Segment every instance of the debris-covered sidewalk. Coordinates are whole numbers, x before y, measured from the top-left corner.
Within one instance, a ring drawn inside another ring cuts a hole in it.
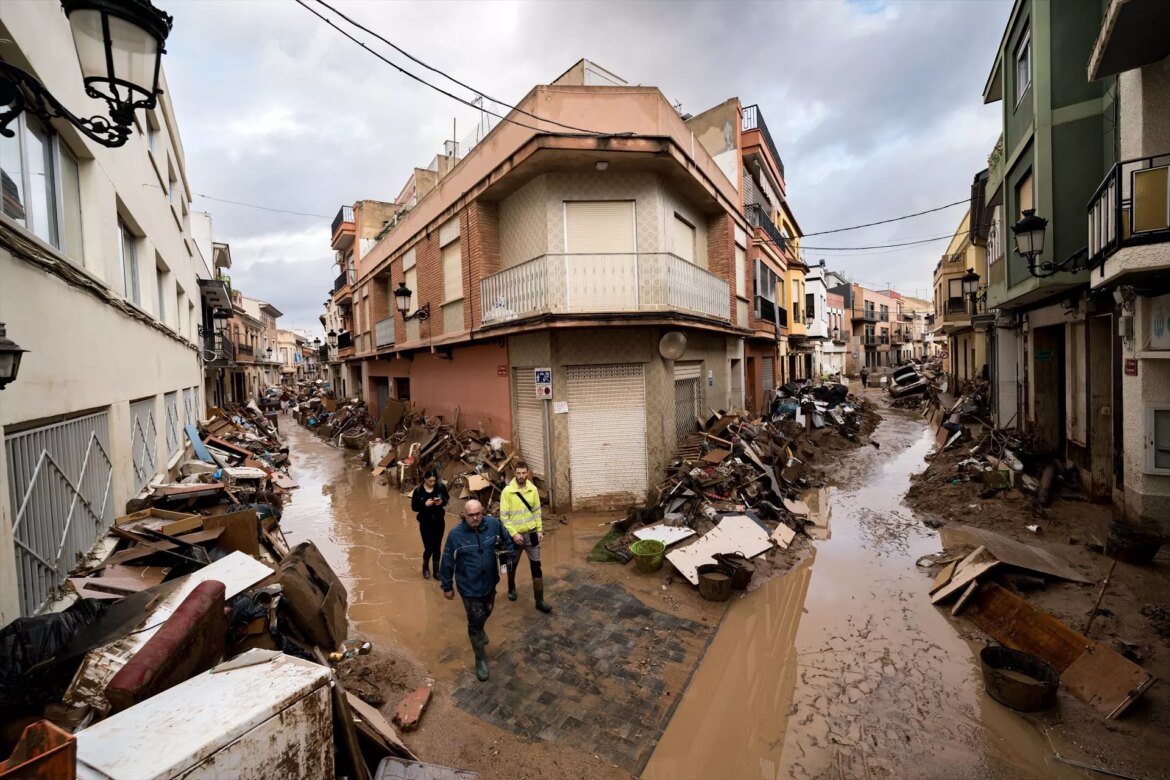
[[[850,394],[846,385],[834,383],[798,385],[790,382],[775,392],[768,414],[757,416],[744,412],[714,412],[697,431],[682,440],[662,482],[657,485],[657,501],[629,512],[594,548],[590,559],[626,563],[636,559],[638,568],[648,573],[658,570],[664,559],[708,600],[726,600],[734,589],[743,590],[791,567],[808,555],[807,539],[819,521],[801,496],[826,482],[822,470],[834,454],[865,444],[879,419],[872,402]]]
[[[276,416],[252,406],[211,410],[207,421],[185,427],[189,445],[174,481],[152,483],[68,580],[51,611],[15,621],[0,632],[0,708],[4,738],[23,768],[65,777],[92,777],[217,776],[230,765],[246,776],[371,777],[381,761],[414,761],[413,755],[379,711],[349,692],[335,672],[371,653],[371,643],[348,637],[347,591],[311,541],[290,548],[279,526],[285,499],[297,484],[287,472],[288,452],[277,431]]]

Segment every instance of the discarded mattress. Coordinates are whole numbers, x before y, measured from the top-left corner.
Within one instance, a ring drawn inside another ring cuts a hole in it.
[[[715,528],[688,546],[667,553],[666,558],[691,584],[698,585],[698,570],[699,565],[716,563],[715,554],[739,552],[749,559],[765,552],[773,546],[768,533],[746,515],[725,516]]]

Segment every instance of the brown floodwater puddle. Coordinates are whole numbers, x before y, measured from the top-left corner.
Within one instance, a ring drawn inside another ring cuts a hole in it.
[[[937,533],[923,526],[902,503],[912,473],[922,469],[932,436],[917,417],[890,412],[874,436],[881,449],[864,448],[846,457],[841,473],[853,475],[858,484],[811,492],[805,499],[817,524],[815,558],[734,602],[641,777],[646,778],[749,778],[761,780],[825,777],[1001,778],[1083,777],[1055,760],[1043,736],[1029,722],[985,696],[975,647],[960,637],[945,614],[931,605],[927,595],[930,580],[914,567],[918,557],[941,549]]]
[[[464,611],[459,600],[446,601],[435,579],[421,578],[422,547],[415,515],[401,488],[376,482],[358,452],[335,448],[295,422],[291,417],[281,417],[281,430],[290,449],[291,472],[300,485],[284,509],[281,526],[291,546],[307,540],[315,543],[348,589],[350,636],[406,647],[440,679],[453,680],[457,672],[467,667],[470,656]],[[534,608],[528,566],[523,562],[517,578],[518,601],[509,603],[501,586],[489,627],[497,638],[519,627],[521,619],[530,619]],[[573,534],[571,527],[548,524],[541,552],[546,575],[555,573],[562,562],[584,559],[590,545]],[[461,501],[454,497],[448,507],[447,531],[456,524]],[[555,582],[550,582],[549,598],[555,609]]]

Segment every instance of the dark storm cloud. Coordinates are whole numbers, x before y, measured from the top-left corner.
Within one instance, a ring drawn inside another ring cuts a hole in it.
[[[760,105],[786,164],[789,201],[804,231],[816,231],[888,217],[960,199],[997,138],[999,105],[983,107],[980,94],[1010,7],[1006,0],[964,2],[582,3],[454,3],[336,2],[341,9],[418,55],[494,96],[514,102],[536,83],[546,83],[582,56],[594,60],[633,83],[652,84],[693,113],[733,96]],[[410,81],[346,40],[293,2],[162,2],[176,17],[166,63],[194,192],[321,215],[317,218],[277,214],[196,199],[194,207],[212,212],[217,239],[232,243],[236,286],[283,309],[285,327],[314,327],[331,280],[328,224],[340,205],[360,198],[393,199],[414,166],[425,166],[450,135],[453,118],[462,136],[475,113]],[[946,242],[877,255],[846,256],[809,249],[808,260],[821,258],[869,283],[891,282],[909,292],[929,289],[931,271]],[[808,246],[849,246],[884,243],[949,233],[963,213],[958,209],[882,227],[806,240]]]

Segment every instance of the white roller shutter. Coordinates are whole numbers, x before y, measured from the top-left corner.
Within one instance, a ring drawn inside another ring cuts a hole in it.
[[[672,246],[674,254],[690,263],[694,263],[695,228],[676,214],[674,218],[674,227]]]
[[[591,253],[632,253],[636,251],[634,212],[634,201],[581,201],[583,202],[565,202],[565,252],[574,254]]]
[[[536,396],[533,368],[515,368],[512,373],[513,391],[516,402],[515,434],[517,448],[536,476],[546,477],[545,458],[545,439],[543,413],[543,406],[545,402]]]
[[[571,366],[566,369],[569,411],[568,418],[571,468],[572,500],[574,508],[593,506],[616,506],[644,500],[647,489],[647,464],[645,386],[642,366],[636,363],[592,366]]]
[[[762,382],[765,393],[775,389],[775,383],[774,360],[772,357],[763,357],[761,362],[762,370]]]
[[[701,379],[701,362],[697,361],[691,362],[682,362],[676,361],[673,366],[673,376],[675,381],[691,379]]]
[[[444,303],[462,299],[464,295],[463,290],[463,277],[461,259],[461,243],[457,237],[455,241],[442,248],[441,253],[441,262],[444,285]]]

